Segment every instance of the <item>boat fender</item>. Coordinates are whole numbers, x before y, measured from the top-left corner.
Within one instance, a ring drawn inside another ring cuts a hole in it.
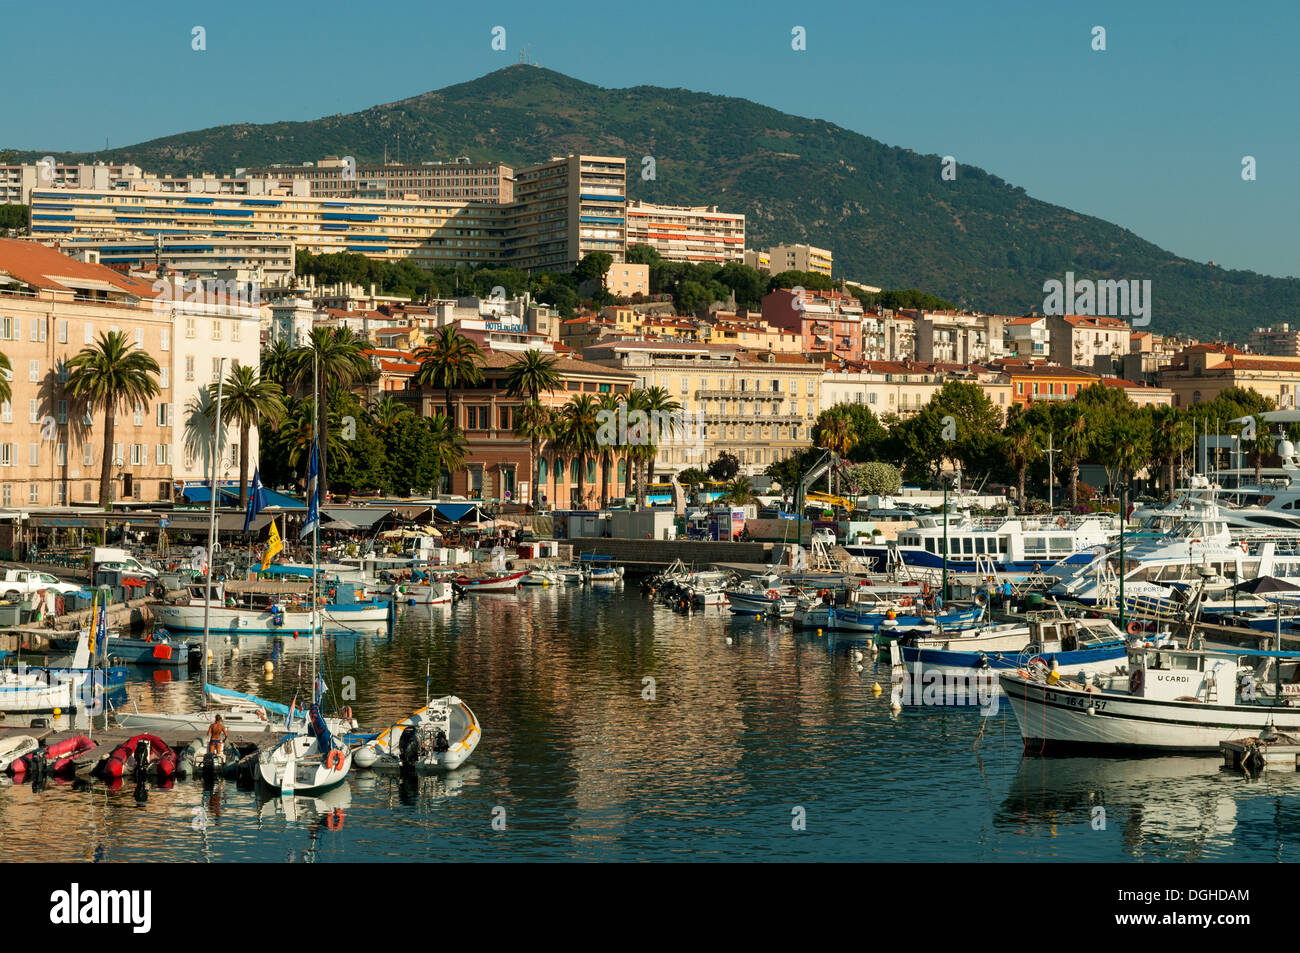
[[[1135,636],[1139,634],[1143,631],[1143,626],[1138,622],[1135,621],[1128,624],[1127,629],[1128,634]]]
[[[328,769],[335,770],[341,769],[344,764],[344,757],[342,753],[339,749],[332,749],[326,757],[325,761],[325,765]]]
[[[1136,695],[1140,694],[1143,686],[1144,677],[1142,668],[1135,668],[1129,677],[1129,690],[1131,694]]]
[[[345,706],[340,713],[340,719],[346,723],[351,723],[353,716],[352,710],[349,706]]]

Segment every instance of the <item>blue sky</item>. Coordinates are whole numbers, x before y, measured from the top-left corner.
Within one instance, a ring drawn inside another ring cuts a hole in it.
[[[379,6],[323,0],[298,8],[231,1],[197,14],[153,0],[112,5],[71,0],[54,15],[33,4],[6,5],[8,83],[0,146],[55,151],[97,149],[225,123],[307,119],[356,110],[465,81],[517,61],[523,44],[539,64],[605,87],[661,85],[743,97],[798,115],[822,118],[889,143],[983,167],[1042,199],[1115,222],[1179,255],[1277,275],[1299,275],[1300,189],[1294,51],[1300,8],[1278,1],[1238,7],[1213,2],[922,2],[697,3],[674,0],[605,4],[387,2]],[[1247,154],[1257,159],[1257,181],[1242,181],[1241,162]],[[807,30],[807,50],[791,50],[791,29],[798,24]],[[491,30],[506,27],[507,53],[491,50]],[[1091,50],[1093,26],[1106,28],[1106,52]],[[191,50],[193,26],[206,28],[207,50]]]

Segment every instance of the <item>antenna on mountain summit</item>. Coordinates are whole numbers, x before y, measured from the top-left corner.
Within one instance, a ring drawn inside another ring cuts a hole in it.
[[[526,65],[528,61],[528,46],[525,45],[520,51],[519,62],[522,65]]]

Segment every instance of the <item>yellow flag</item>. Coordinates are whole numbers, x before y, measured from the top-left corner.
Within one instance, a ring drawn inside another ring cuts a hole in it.
[[[264,572],[268,569],[275,555],[281,551],[283,547],[282,541],[279,535],[276,522],[273,520],[270,526],[268,541],[261,568]]]

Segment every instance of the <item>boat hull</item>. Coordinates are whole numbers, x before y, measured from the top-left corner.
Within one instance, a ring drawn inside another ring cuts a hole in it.
[[[1103,749],[1141,751],[1202,751],[1218,755],[1219,742],[1257,737],[1270,722],[1281,733],[1300,731],[1300,709],[1268,705],[1224,705],[1145,698],[1118,692],[1095,692],[1032,681],[1015,674],[1001,674],[998,681],[1019,725],[1027,750]]]
[[[268,610],[258,610],[210,607],[209,611],[209,628],[211,632],[262,635],[286,635],[309,636],[312,630],[311,612],[307,611],[287,611],[277,614]],[[387,625],[389,609],[387,603],[378,605],[365,605],[354,608],[327,607],[324,613],[323,630],[329,634],[347,634],[358,630],[375,631]],[[204,606],[156,605],[153,610],[157,620],[170,630],[203,632],[204,627]]]

